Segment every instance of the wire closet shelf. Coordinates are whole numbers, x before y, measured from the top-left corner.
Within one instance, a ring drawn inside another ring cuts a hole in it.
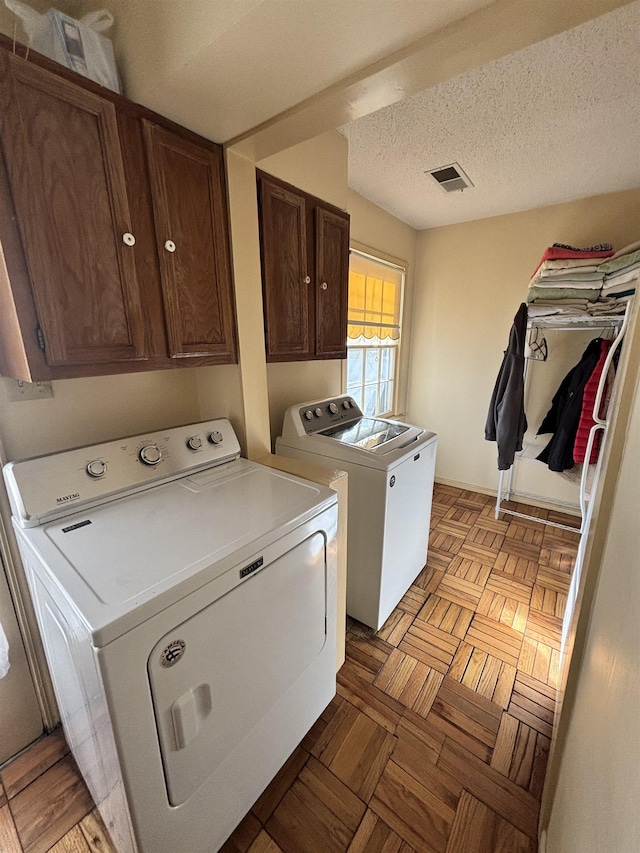
[[[622,342],[629,323],[633,301],[627,303],[625,314],[581,317],[570,320],[557,315],[529,318],[526,331],[536,330],[573,331],[595,329],[604,331],[612,329],[614,336],[613,343],[609,349],[599,382],[592,412],[593,425],[590,430],[580,480],[579,493],[580,527],[573,526],[534,516],[504,507],[503,503],[511,500],[511,496],[515,493],[513,486],[514,464],[506,471],[500,469],[495,511],[496,520],[502,514],[537,522],[547,526],[583,533],[587,519],[587,509],[590,496],[587,491],[587,482],[590,465],[586,461],[590,459],[597,431],[606,432],[609,420],[600,417],[601,406],[606,383],[606,379],[614,357]],[[524,370],[525,389],[527,376],[528,360],[526,358]]]

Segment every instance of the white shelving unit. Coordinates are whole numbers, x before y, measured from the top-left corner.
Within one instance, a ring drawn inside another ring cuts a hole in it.
[[[590,495],[587,490],[590,465],[585,461],[590,459],[594,441],[598,431],[606,432],[608,421],[600,417],[600,410],[607,377],[612,361],[623,340],[632,310],[633,300],[630,300],[624,314],[569,318],[558,315],[530,318],[527,325],[528,332],[535,329],[550,329],[563,332],[584,331],[589,329],[606,331],[612,329],[614,336],[613,342],[608,352],[597,391],[592,415],[594,423],[590,430],[580,482],[579,501],[581,520],[579,528],[525,514],[504,507],[503,503],[518,495],[513,487],[513,479],[517,458],[509,469],[500,471],[495,511],[496,520],[502,514],[535,521],[553,527],[580,532],[584,531],[587,518],[587,511]],[[525,360],[524,376],[526,400],[528,366],[528,360]],[[595,475],[590,486],[595,487]]]

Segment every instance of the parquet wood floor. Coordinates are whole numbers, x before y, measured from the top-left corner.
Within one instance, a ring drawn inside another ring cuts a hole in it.
[[[337,695],[224,846],[222,853],[533,853],[537,848],[537,821],[553,722],[562,620],[579,535],[511,517],[494,518],[492,497],[436,484],[432,512],[430,549],[426,566],[380,631],[375,633],[350,619],[347,630],[347,660],[338,675]],[[115,853],[59,731],[42,740],[0,771],[0,852],[7,853]],[[570,523],[566,516],[518,504],[513,509]]]

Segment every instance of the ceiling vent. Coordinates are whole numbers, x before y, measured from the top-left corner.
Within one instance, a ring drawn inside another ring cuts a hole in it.
[[[445,192],[449,193],[462,190],[474,186],[459,164],[455,163],[449,165],[426,171],[426,174],[431,175],[436,182]]]

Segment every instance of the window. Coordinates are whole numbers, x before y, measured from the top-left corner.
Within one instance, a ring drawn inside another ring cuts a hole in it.
[[[352,396],[367,416],[392,414],[395,406],[401,325],[401,309],[405,272],[404,268],[381,260],[356,250],[351,250],[349,266],[347,361],[346,366],[346,392]]]

